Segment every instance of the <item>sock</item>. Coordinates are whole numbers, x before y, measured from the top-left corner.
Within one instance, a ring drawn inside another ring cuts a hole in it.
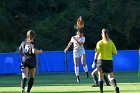
[[[80,83],[80,78],[78,74],[77,78],[77,82]]]
[[[117,86],[116,80],[113,78],[111,78],[111,82],[114,87],[116,88]]]
[[[24,77],[21,81],[21,88],[24,89],[25,89],[25,87],[27,79],[25,78]]]
[[[27,92],[31,92],[30,91],[32,87],[34,82],[34,78],[30,78],[28,83],[28,87]]]
[[[87,72],[88,72],[88,68],[87,65],[85,66],[83,66],[84,71]]]
[[[103,93],[103,81],[99,81],[100,93]]]
[[[109,86],[109,82],[108,79],[104,74],[104,80],[107,86],[108,84]]]
[[[97,85],[98,85],[98,79],[96,75],[97,74],[94,74],[92,75],[94,83]]]
[[[108,74],[108,79],[110,83],[111,81],[111,79],[109,75]]]
[[[120,87],[116,87],[115,89],[115,93],[120,93],[119,88]]]
[[[75,67],[75,72],[76,76],[79,76],[79,67]]]

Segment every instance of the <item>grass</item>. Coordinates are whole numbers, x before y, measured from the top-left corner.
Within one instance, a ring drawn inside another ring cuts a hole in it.
[[[99,87],[91,87],[92,83],[92,78],[88,78],[87,80],[85,73],[80,73],[81,83],[76,83],[75,77],[74,73],[67,73],[69,74],[63,73],[49,73],[45,74],[41,74],[36,76],[34,85],[32,89],[31,93],[99,93]],[[120,88],[120,93],[140,93],[140,77],[137,76],[137,72],[132,72],[132,71],[130,72],[116,72],[115,75],[117,82],[118,80],[118,85]],[[20,93],[20,82],[21,76],[19,75],[0,75],[0,93]],[[104,93],[114,93],[114,88],[109,86],[105,86],[104,89]]]

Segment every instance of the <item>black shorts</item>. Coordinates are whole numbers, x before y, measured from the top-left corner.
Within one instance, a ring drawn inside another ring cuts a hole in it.
[[[36,68],[36,59],[34,58],[24,58],[23,56],[22,60],[21,67],[20,65],[21,69],[24,69],[26,67],[30,68],[28,69]]]
[[[103,73],[109,73],[113,72],[113,61],[111,60],[98,60],[96,66],[97,66],[97,70]]]

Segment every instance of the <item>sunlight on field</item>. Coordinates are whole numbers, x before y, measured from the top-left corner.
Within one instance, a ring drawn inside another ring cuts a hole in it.
[[[85,75],[85,73],[81,73],[81,82],[80,84],[76,83],[74,74],[72,73],[67,74],[63,73],[46,73],[48,74],[38,75],[36,77],[35,82],[33,87],[31,93],[99,93],[99,87],[91,87],[92,83],[92,79],[90,78],[87,79]],[[120,73],[116,73],[116,78],[118,82],[118,86],[120,87],[120,92],[123,93],[140,93],[140,78],[137,77],[136,72],[131,73],[132,75],[128,77],[128,73],[130,72],[122,72]],[[17,75],[1,75],[0,78],[0,93],[20,93],[20,80],[21,76]],[[114,88],[109,86],[105,86],[104,88],[104,92],[107,93],[114,93]]]

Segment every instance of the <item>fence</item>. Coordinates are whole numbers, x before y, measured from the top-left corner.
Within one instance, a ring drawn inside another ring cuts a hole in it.
[[[38,73],[55,72],[73,72],[74,70],[73,58],[72,51],[70,51],[66,54],[62,51],[46,51],[48,52],[44,52],[41,54],[37,55],[37,59],[38,63],[37,70]],[[117,55],[116,55],[113,57],[114,61],[114,71],[123,71],[138,70],[139,58],[138,51],[136,50],[119,50]],[[21,55],[20,57],[19,53],[0,53],[0,74],[19,74],[21,73],[20,69],[21,59]],[[86,62],[88,66],[90,72],[92,70],[91,66],[93,61],[94,51],[90,50],[87,50],[86,53]],[[82,65],[81,64],[79,65],[80,71],[83,71]],[[80,63],[80,60],[79,61]]]

